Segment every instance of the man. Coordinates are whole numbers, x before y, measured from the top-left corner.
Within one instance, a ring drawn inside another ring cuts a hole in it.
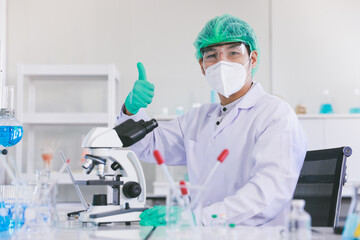
[[[225,14],[209,21],[199,34],[194,44],[201,70],[209,84],[218,94],[222,104],[206,104],[201,107],[193,109],[183,116],[168,122],[160,122],[158,128],[132,147],[140,159],[154,163],[153,152],[156,148],[162,153],[167,165],[187,165],[190,184],[202,184],[216,162],[216,158],[225,148],[229,150],[229,155],[209,183],[203,195],[203,216],[201,220],[204,225],[209,225],[213,214],[226,214],[227,221],[242,225],[276,225],[284,223],[307,149],[307,140],[295,114],[288,104],[280,99],[265,93],[260,84],[252,81],[258,65],[258,44],[254,31],[248,24],[234,16]],[[143,65],[138,63],[139,79],[126,99],[122,112],[119,117],[119,123],[131,117],[135,120],[148,119],[144,111],[140,109],[149,105],[154,94],[154,86],[147,81]]]

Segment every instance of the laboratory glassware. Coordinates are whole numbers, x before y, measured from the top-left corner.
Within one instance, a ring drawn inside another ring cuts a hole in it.
[[[197,227],[202,225],[201,218],[202,220],[202,206],[204,187],[201,185],[186,185],[187,190],[187,194],[181,194],[183,186],[178,184],[173,188],[169,187],[166,202],[166,231],[169,236],[174,237],[171,239],[201,239],[201,228]],[[193,209],[193,205],[190,201],[190,204],[186,204],[188,201],[188,199],[196,199],[199,201],[196,205],[196,209]],[[179,202],[179,195],[181,195]]]
[[[360,89],[354,89],[354,99],[353,106],[350,108],[349,113],[353,114],[360,113]]]
[[[287,231],[288,236],[288,240],[311,240],[311,215],[304,210],[305,204],[305,200],[300,199],[296,199],[291,201],[291,210],[288,218]]]
[[[4,88],[3,97],[2,95],[3,100],[1,104],[2,104],[0,111],[0,146],[5,147],[9,147],[14,145],[18,143],[22,139],[23,135],[23,128],[21,123],[17,121],[15,117],[14,104],[14,86],[9,86]]]
[[[325,89],[323,92],[323,97],[324,99],[322,104],[321,104],[319,113],[322,114],[330,114],[334,113],[330,97],[330,93],[328,89]]]

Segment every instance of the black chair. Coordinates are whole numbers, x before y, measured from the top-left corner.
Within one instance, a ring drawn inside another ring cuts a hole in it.
[[[306,200],[305,209],[312,217],[312,226],[316,227],[319,226],[336,227],[338,223],[340,208],[342,188],[346,181],[346,158],[352,154],[352,149],[349,147],[341,147],[337,148],[309,151],[307,153],[294,194],[294,199],[302,199]]]

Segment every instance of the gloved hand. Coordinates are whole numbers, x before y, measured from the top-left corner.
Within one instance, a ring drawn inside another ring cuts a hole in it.
[[[166,219],[166,213],[167,207],[165,206],[153,206],[155,207],[146,210],[142,213],[140,215],[140,225],[143,226],[163,226],[167,224]],[[171,219],[176,221],[180,218],[181,214],[181,209],[178,207],[174,206],[171,210]]]
[[[141,108],[146,108],[151,102],[154,95],[154,85],[151,83],[147,81],[145,70],[143,64],[140,62],[138,62],[137,65],[139,76],[138,80],[135,82],[132,90],[128,95],[125,101],[125,106],[128,111],[133,114],[136,114],[139,110]]]

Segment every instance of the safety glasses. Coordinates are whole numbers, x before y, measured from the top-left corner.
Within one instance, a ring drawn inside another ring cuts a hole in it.
[[[224,58],[230,61],[235,61],[243,59],[243,57],[247,55],[246,45],[244,43],[240,42],[235,42],[237,43],[228,43],[220,45],[212,46],[207,47],[202,49],[201,51],[204,63],[205,62],[215,62],[219,61],[220,57],[220,53],[222,53]]]

